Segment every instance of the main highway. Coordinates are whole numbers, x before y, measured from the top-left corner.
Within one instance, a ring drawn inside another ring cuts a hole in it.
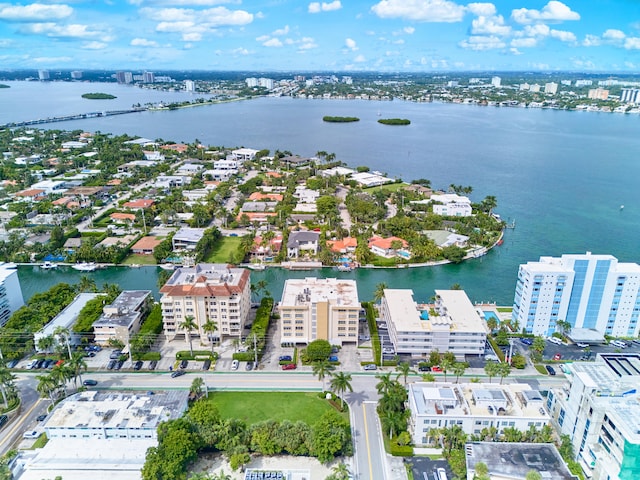
[[[91,378],[98,382],[97,389],[120,390],[137,390],[148,391],[174,389],[189,389],[193,380],[198,377],[203,378],[209,391],[235,390],[248,391],[321,391],[323,384],[310,373],[296,372],[195,372],[172,379],[170,373],[116,372],[91,372],[83,374],[84,379]],[[376,407],[379,396],[376,390],[377,379],[374,374],[352,373],[352,392],[346,393],[345,400],[349,403],[354,450],[353,477],[362,480],[392,480],[391,466],[384,448],[380,422],[376,412]],[[38,423],[36,418],[45,413],[50,400],[40,398],[36,390],[37,381],[34,374],[18,372],[16,384],[19,388],[22,400],[21,413],[0,430],[0,455],[15,447],[24,432],[35,429]],[[561,377],[512,376],[507,381],[532,383],[533,388],[545,389],[560,384],[566,380]],[[409,380],[419,380],[418,375],[411,375]]]

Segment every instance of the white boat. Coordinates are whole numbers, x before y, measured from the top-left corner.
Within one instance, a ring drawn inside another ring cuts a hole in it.
[[[130,264],[130,267],[133,268],[140,268],[140,265],[138,264]]]
[[[72,266],[72,268],[79,271],[88,272],[94,271],[97,269],[97,265],[93,262],[81,262],[83,263],[78,263]]]
[[[248,268],[254,270],[258,271],[262,271],[266,269],[266,267],[264,264],[260,263],[253,263],[248,265]]]
[[[160,267],[161,269],[172,271],[176,269],[176,265],[169,263],[164,263],[166,264],[161,264]]]
[[[57,265],[59,264],[48,261],[45,261],[44,263],[40,265],[40,268],[47,270],[50,269],[55,269],[59,266]]]
[[[341,272],[350,272],[352,271],[352,267],[350,265],[346,264],[342,264],[337,266],[337,270]]]

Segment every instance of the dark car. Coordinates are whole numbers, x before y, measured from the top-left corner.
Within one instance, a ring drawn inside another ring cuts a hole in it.
[[[117,360],[112,360],[114,359],[110,360],[108,364],[107,365],[107,369],[110,370],[114,369],[117,363]]]
[[[124,361],[120,360],[118,361],[117,361],[114,368],[116,369],[114,370],[120,370],[124,364]]]
[[[0,427],[4,426],[8,421],[8,416],[3,414],[4,415],[0,415]]]
[[[139,361],[141,360],[137,361],[136,361],[133,367],[134,370],[138,371],[142,368],[143,364],[143,361]]]
[[[186,369],[188,365],[188,360],[182,360],[180,363],[179,368],[182,369]]]
[[[211,365],[211,360],[206,360],[203,362],[202,369],[203,370],[209,370]]]
[[[47,364],[47,360],[45,359],[40,359],[35,367],[36,369],[45,368],[45,364]]]
[[[338,356],[333,355],[329,357],[329,361],[332,362],[337,362],[339,361]]]
[[[251,362],[247,362],[246,367],[245,366],[246,371],[250,371],[253,370],[254,366],[254,363],[250,361]]]
[[[283,355],[279,357],[279,361],[292,361],[292,356],[288,355]]]
[[[548,365],[545,367],[549,375],[554,376],[556,375],[556,373],[555,369],[551,366]]]
[[[176,370],[171,373],[171,377],[174,378],[181,376],[186,374],[187,373],[183,370]]]
[[[114,350],[110,355],[110,359],[118,359],[122,353],[120,350]]]
[[[40,415],[35,419],[39,422],[40,422],[44,421],[47,417],[47,415],[46,414],[42,414]]]
[[[85,352],[84,356],[87,357],[95,357],[96,355],[96,353],[92,351],[87,351],[89,352]]]
[[[83,385],[86,386],[95,386],[99,383],[95,380],[91,379],[87,379],[83,381]]]
[[[157,365],[157,361],[155,360],[151,360],[148,367],[149,370],[155,370],[155,369]]]
[[[17,359],[13,359],[7,363],[7,367],[10,368],[15,368],[17,366],[18,362],[18,360]]]

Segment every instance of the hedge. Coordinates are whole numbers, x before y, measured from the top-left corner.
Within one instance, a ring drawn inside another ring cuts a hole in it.
[[[158,361],[162,358],[160,352],[148,352],[140,356],[140,360],[145,361],[154,361],[152,360]]]
[[[215,360],[215,355],[210,352],[211,351],[205,350],[194,350],[192,356],[190,351],[180,351],[176,353],[176,359],[179,360],[207,360],[205,359]]]
[[[248,362],[250,361],[254,361],[255,359],[255,354],[252,352],[238,352],[233,354],[233,357],[232,355],[233,360],[244,361]]]
[[[404,457],[413,456],[413,447],[408,445],[403,446],[399,445],[394,442],[390,442],[390,448],[389,448],[391,455]]]
[[[381,348],[376,321],[375,320],[375,311],[372,302],[363,302],[362,305],[366,311],[366,315],[372,342],[373,352],[375,363],[380,366],[379,360],[381,357]]]

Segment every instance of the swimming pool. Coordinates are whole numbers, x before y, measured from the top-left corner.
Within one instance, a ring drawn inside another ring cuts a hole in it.
[[[500,320],[496,313],[493,311],[483,311],[483,315],[484,313],[485,320],[489,320],[491,318],[496,319],[494,320],[498,323],[496,324],[500,324]]]

